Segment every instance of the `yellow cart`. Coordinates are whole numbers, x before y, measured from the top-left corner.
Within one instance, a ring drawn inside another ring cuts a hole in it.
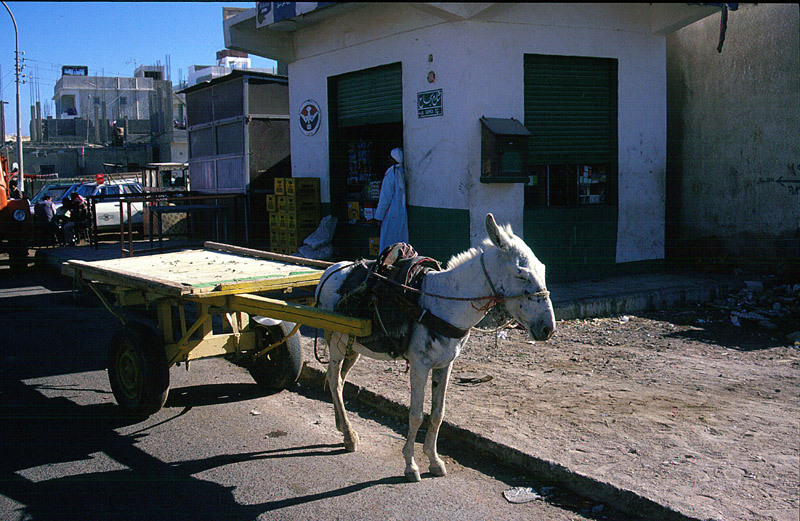
[[[312,307],[313,291],[329,263],[216,243],[206,242],[203,248],[135,257],[87,262],[70,259],[64,269],[95,292],[110,312],[120,319],[122,327],[112,336],[109,347],[109,378],[116,402],[130,414],[147,416],[159,410],[166,401],[169,389],[169,369],[174,365],[202,358],[227,355],[245,366],[260,385],[273,393],[297,381],[303,364],[302,350],[297,328],[304,325],[360,336],[370,335],[372,322]],[[124,308],[142,311],[150,320],[134,319]]]

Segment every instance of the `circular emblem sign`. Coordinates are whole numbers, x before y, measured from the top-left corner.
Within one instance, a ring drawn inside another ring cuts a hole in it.
[[[301,105],[299,113],[299,122],[302,133],[309,136],[316,133],[320,126],[321,120],[321,112],[318,104],[312,100],[306,100]]]

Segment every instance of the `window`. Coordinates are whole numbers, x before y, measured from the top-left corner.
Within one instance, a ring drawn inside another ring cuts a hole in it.
[[[525,126],[531,133],[528,150],[530,166],[528,170],[529,179],[525,192],[525,206],[572,206],[616,204],[617,156],[617,59],[563,56],[535,55],[524,56],[524,78]]]
[[[62,114],[73,115],[77,115],[77,112],[75,102],[75,95],[62,95],[60,99],[60,111]]]
[[[123,185],[123,193],[128,194],[137,194],[142,193],[142,191],[141,187],[137,184],[125,184],[127,185]]]
[[[119,185],[107,185],[102,187],[100,191],[100,195],[108,196],[107,198],[103,198],[104,201],[114,201],[118,200],[121,192]]]
[[[127,97],[123,96],[122,95],[119,99],[119,102],[120,106],[124,106],[127,105]]]

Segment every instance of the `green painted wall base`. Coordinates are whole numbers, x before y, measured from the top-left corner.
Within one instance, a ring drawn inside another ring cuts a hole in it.
[[[454,255],[467,250],[470,246],[470,210],[447,209],[415,206],[408,206],[409,228],[409,241],[419,254],[433,258],[444,264]]]
[[[547,282],[561,282],[626,274],[646,273],[666,269],[663,259],[616,264],[617,214],[616,206],[598,206],[597,207],[524,209],[523,236],[539,259],[547,266]],[[419,254],[434,258],[444,264],[451,257],[469,248],[470,211],[461,210],[408,206],[410,242]],[[337,259],[376,258],[369,250],[369,238],[381,235],[377,224],[355,223],[340,220],[334,238]],[[323,204],[323,215],[326,209]]]
[[[534,253],[546,266],[548,282],[575,280],[613,275],[619,270],[616,264],[617,218],[617,206],[597,205],[574,208],[525,208],[523,218],[523,237]]]
[[[407,208],[409,225],[409,242],[419,254],[433,258],[444,264],[452,256],[469,248],[469,211],[413,206]],[[370,254],[369,238],[381,236],[379,225],[361,222],[355,223],[339,220],[333,242],[337,258],[343,259],[376,258],[375,254]]]

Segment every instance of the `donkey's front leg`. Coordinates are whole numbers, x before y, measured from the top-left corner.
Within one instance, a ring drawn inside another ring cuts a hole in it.
[[[425,393],[425,389],[428,377],[429,367],[424,367],[420,364],[412,361],[410,370],[411,386],[411,399],[409,413],[409,428],[406,442],[403,449],[403,453],[406,463],[405,475],[408,480],[413,482],[417,482],[421,480],[418,467],[414,459],[415,442],[418,430],[422,423],[423,419],[423,409]]]
[[[350,453],[356,451],[360,439],[350,423],[344,406],[343,397],[344,378],[342,374],[343,364],[345,368],[344,375],[355,362],[357,355],[353,353],[347,353],[347,345],[340,333],[334,333],[326,337],[329,346],[330,356],[326,377],[331,393],[335,415],[336,427],[344,436],[345,449]]]
[[[445,400],[448,383],[452,368],[452,363],[444,368],[433,368],[431,377],[432,388],[431,411],[428,428],[423,446],[423,450],[429,460],[431,473],[437,476],[446,476],[446,468],[444,462],[439,458],[437,450],[437,442],[439,430],[441,424],[445,413]]]

